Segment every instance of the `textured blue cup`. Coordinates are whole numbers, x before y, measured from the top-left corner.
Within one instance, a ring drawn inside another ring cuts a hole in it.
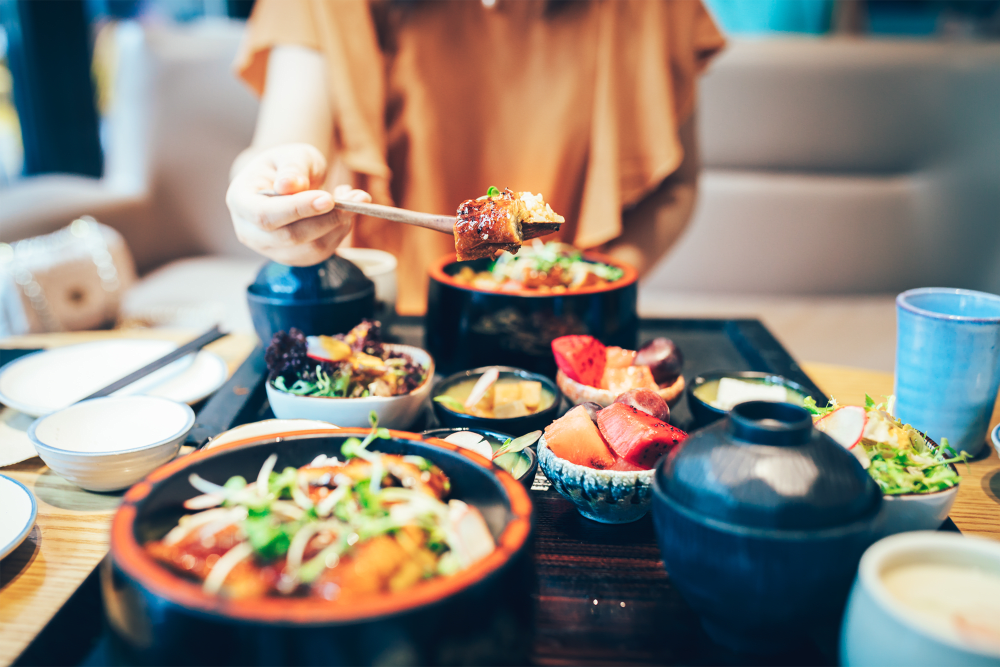
[[[938,442],[945,437],[954,449],[975,455],[985,444],[988,425],[1000,386],[1000,296],[975,291],[945,288],[921,288],[904,292],[897,297],[897,351],[895,377],[896,413],[899,419],[914,426]]]

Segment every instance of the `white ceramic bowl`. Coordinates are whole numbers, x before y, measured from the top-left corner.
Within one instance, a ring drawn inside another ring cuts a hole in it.
[[[28,435],[41,459],[59,475],[86,490],[103,492],[123,489],[133,485],[153,470],[176,457],[183,440],[194,424],[195,414],[189,406],[163,398],[148,396],[112,396],[84,401],[37,419],[29,428]]]
[[[960,484],[944,490],[929,493],[892,495],[885,495],[878,515],[875,520],[874,529],[877,537],[884,537],[898,533],[914,531],[932,531],[938,529],[947,517],[957,497]],[[938,446],[933,440],[927,439],[931,446],[937,450]],[[948,465],[954,470],[960,472],[953,463]]]
[[[964,641],[944,628],[928,623],[894,597],[883,582],[883,575],[895,567],[911,564],[946,564],[971,566],[1000,576],[1000,544],[991,540],[943,532],[921,531],[892,536],[879,541],[865,552],[846,608],[840,636],[840,664],[850,666],[865,666],[869,665],[918,667],[935,665],[1000,666],[1000,650]]]
[[[266,392],[273,414],[280,419],[302,419],[324,421],[343,427],[369,427],[369,412],[375,411],[379,419],[379,426],[395,429],[405,429],[412,425],[424,407],[430,394],[434,370],[434,361],[427,352],[417,347],[395,344],[386,344],[385,348],[390,351],[406,353],[417,363],[426,369],[427,375],[423,383],[413,391],[405,395],[388,397],[342,398],[310,397],[299,396],[282,391],[272,386],[269,381],[266,385]]]
[[[346,247],[337,249],[337,254],[357,265],[368,278],[375,283],[375,295],[378,311],[376,315],[385,326],[395,315],[395,307],[397,296],[397,258],[390,253],[375,249]]]

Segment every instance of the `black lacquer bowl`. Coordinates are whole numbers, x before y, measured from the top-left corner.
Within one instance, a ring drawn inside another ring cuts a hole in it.
[[[337,255],[319,264],[307,267],[294,267],[271,262],[263,266],[255,280],[247,289],[248,304],[254,326],[261,340],[267,344],[276,332],[297,328],[307,335],[330,335],[345,333],[365,318],[373,318],[375,310],[375,285],[355,264]]]
[[[837,624],[863,551],[877,538],[873,525],[883,499],[877,485],[849,452],[812,426],[812,418],[804,408],[782,403],[748,402],[734,407],[729,417],[691,435],[681,448],[659,462],[654,477],[653,517],[657,538],[670,580],[699,615],[708,635],[735,650],[768,653],[785,649],[807,638],[811,629],[825,623]]]
[[[556,383],[547,376],[518,368],[498,366],[500,380],[512,378],[541,382],[544,388],[552,394],[554,399],[550,406],[533,414],[506,419],[482,417],[457,412],[449,409],[439,402],[433,401],[433,397],[440,396],[457,383],[479,376],[494,366],[466,370],[452,375],[440,381],[432,390],[433,409],[436,417],[443,426],[454,428],[484,429],[512,434],[515,438],[535,430],[542,430],[555,420],[561,407],[563,395]]]
[[[182,513],[181,502],[198,494],[187,479],[194,472],[211,481],[221,482],[236,474],[252,479],[271,452],[280,454],[276,468],[305,465],[319,454],[335,454],[348,437],[363,437],[365,429],[339,429],[328,434],[288,433],[237,442],[177,459],[159,469],[127,492],[112,524],[111,566],[102,571],[102,589],[109,622],[117,638],[115,644],[124,662],[144,664],[467,664],[511,664],[523,662],[530,647],[532,628],[530,539],[532,532],[532,504],[524,487],[478,455],[440,440],[392,430],[392,440],[377,440],[376,451],[424,456],[440,467],[451,479],[451,497],[461,499],[480,509],[498,545],[494,553],[454,576],[428,581],[408,590],[341,606],[321,599],[271,597],[240,602],[206,594],[199,583],[180,576],[148,556],[142,544],[164,536]]]
[[[435,357],[440,373],[451,373],[470,368],[493,365],[512,366],[554,377],[556,370],[550,342],[558,336],[580,334],[592,335],[606,344],[636,349],[638,328],[637,299],[637,273],[634,268],[597,253],[585,252],[583,258],[616,266],[625,271],[622,279],[606,285],[562,293],[542,293],[534,290],[488,291],[474,288],[453,278],[465,265],[478,272],[486,270],[492,260],[482,259],[459,263],[451,256],[443,258],[430,268],[425,348]]]
[[[750,371],[717,371],[706,373],[702,373],[687,384],[686,392],[689,409],[697,426],[706,426],[724,417],[728,412],[716,407],[700,399],[694,392],[705,383],[725,378],[730,378],[749,381],[759,381],[773,385],[780,385],[806,396],[812,395],[809,389],[798,383],[773,373]],[[821,406],[828,399],[824,396],[812,396]]]

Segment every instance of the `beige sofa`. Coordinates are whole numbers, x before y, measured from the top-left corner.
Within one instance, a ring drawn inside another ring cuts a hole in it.
[[[799,358],[892,370],[894,330],[893,294],[911,285],[942,284],[1000,291],[1000,120],[1000,44],[975,44],[784,39],[733,43],[703,79],[699,121],[704,165],[699,203],[694,220],[677,246],[642,283],[640,305],[645,315],[760,316]],[[251,137],[257,102],[229,70],[241,33],[240,23],[214,20],[179,26],[118,25],[115,37],[119,54],[115,102],[106,122],[107,174],[100,180],[54,175],[26,179],[0,192],[0,241],[10,241],[57,228],[86,212],[118,229],[127,240],[145,277],[126,297],[125,316],[195,327],[217,318],[233,329],[250,330],[242,292],[262,262],[233,237],[224,202],[229,163]]]

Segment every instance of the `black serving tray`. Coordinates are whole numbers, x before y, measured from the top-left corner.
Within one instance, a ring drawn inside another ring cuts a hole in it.
[[[713,643],[702,631],[698,619],[676,591],[663,567],[650,516],[628,525],[603,525],[582,518],[569,502],[550,489],[540,472],[531,493],[537,515],[534,555],[537,578],[535,635],[531,655],[535,664],[637,664],[746,665],[766,664],[835,665],[838,627],[823,628],[784,655],[761,657],[737,654]],[[661,336],[673,339],[684,353],[686,379],[712,370],[759,371],[781,375],[806,387],[819,402],[826,397],[761,322],[751,319],[648,319],[640,322],[639,343]],[[16,661],[16,665],[70,664],[101,665],[117,663],[114,641],[100,611],[100,584],[96,569]],[[262,347],[258,347],[224,387],[202,406],[188,443],[199,446],[216,433],[238,425],[272,417],[264,392],[265,367]],[[420,346],[423,339],[423,318],[401,317],[392,325],[388,336],[396,342]],[[685,396],[672,410],[671,422],[688,431],[692,420]],[[434,425],[429,409],[410,430],[419,431]],[[949,518],[941,530],[958,530]]]

